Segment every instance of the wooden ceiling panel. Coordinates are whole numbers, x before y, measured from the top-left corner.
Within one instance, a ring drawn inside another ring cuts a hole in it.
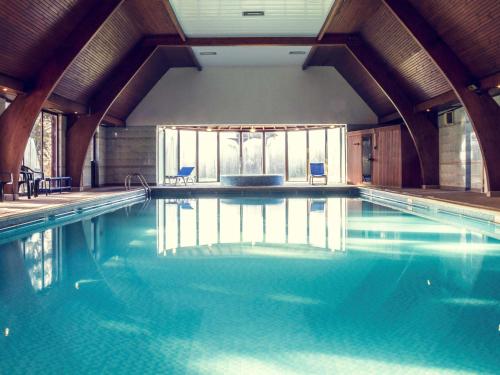
[[[146,63],[122,92],[113,104],[109,112],[113,116],[125,120],[128,116],[159,80],[167,71],[170,67],[194,67],[193,61],[191,56],[187,49],[183,48],[174,48],[160,47]]]
[[[414,40],[413,38],[385,6],[380,6],[375,13],[366,19],[360,30],[362,36],[378,53],[388,66],[395,70],[401,81],[400,83],[414,101],[424,101],[450,90],[451,88],[443,75],[428,56]]]
[[[168,17],[164,4],[161,0],[127,0],[120,8],[108,21],[71,66],[55,90],[57,94],[78,102],[85,103],[97,92],[105,79],[131,48],[146,34],[168,33],[175,34],[175,28]]]
[[[95,5],[97,0],[80,1],[76,0],[0,0],[0,73],[25,81],[33,78],[45,62],[91,8]]]
[[[328,33],[354,33],[359,32],[363,24],[370,16],[376,12],[381,5],[380,0],[336,0],[334,6],[338,7],[332,21],[326,31]]]
[[[377,84],[358,62],[354,58],[350,52],[344,47],[320,47],[316,49],[309,63],[310,66],[334,66],[337,70],[358,94],[379,117],[395,112],[395,108],[387,97]]]
[[[111,17],[83,51],[79,55],[72,64],[55,89],[55,93],[74,101],[82,103],[87,103],[90,98],[99,88],[105,78],[127,53],[141,38],[141,32],[135,24],[128,11],[130,3],[126,2]]]
[[[500,71],[500,1],[496,0],[449,0],[445,1],[427,0],[411,0],[412,4],[469,69],[477,78],[482,78]]]

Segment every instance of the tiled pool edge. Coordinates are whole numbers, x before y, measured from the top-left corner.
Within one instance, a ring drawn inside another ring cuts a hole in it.
[[[500,212],[477,207],[430,198],[401,193],[370,188],[358,187],[359,197],[367,200],[371,202],[402,210],[411,213],[431,218],[437,219],[441,218],[450,223],[462,225],[471,229],[478,230],[485,234],[500,237]]]
[[[143,199],[146,197],[144,190],[139,190],[118,192],[102,196],[90,197],[82,200],[53,207],[39,209],[33,212],[23,212],[5,217],[0,218],[0,236],[14,231],[19,228],[29,226],[33,226],[45,223],[50,220],[61,219],[65,217],[101,209],[105,209],[128,202]]]

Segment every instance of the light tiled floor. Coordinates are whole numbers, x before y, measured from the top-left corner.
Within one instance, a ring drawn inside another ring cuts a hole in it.
[[[72,204],[79,202],[90,201],[102,197],[114,195],[125,192],[124,188],[112,187],[108,188],[102,188],[79,192],[64,193],[60,194],[56,193],[47,196],[41,195],[36,198],[29,199],[24,196],[15,201],[8,201],[0,202],[0,218],[4,218],[16,216],[24,214],[29,214],[60,207],[65,205]]]
[[[473,207],[486,209],[500,211],[500,197],[488,197],[483,193],[467,191],[439,190],[441,189],[405,189],[387,188],[382,190],[405,194],[411,195],[419,197],[433,199]]]

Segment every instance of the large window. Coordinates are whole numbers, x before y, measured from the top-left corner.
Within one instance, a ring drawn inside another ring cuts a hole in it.
[[[211,132],[204,132],[200,131],[198,136],[199,138],[198,149],[199,165],[198,167],[199,169],[197,174],[200,182],[204,182],[217,181],[217,133]]]
[[[42,172],[47,177],[58,176],[58,161],[57,157],[58,153],[57,143],[58,127],[58,116],[54,114],[42,111],[35,122],[24,153],[23,164],[33,170]]]
[[[263,147],[262,149],[263,141],[263,133],[258,133],[242,132],[243,162],[243,174],[263,174]]]
[[[220,174],[223,175],[240,174],[240,133],[236,132],[220,132]]]
[[[289,181],[307,181],[307,137],[305,131],[289,131],[288,134],[288,177]]]
[[[266,157],[265,161],[267,174],[280,174],[285,175],[286,172],[285,167],[286,158],[285,147],[285,132],[265,132],[265,153]]]
[[[221,175],[256,174],[282,174],[287,181],[306,182],[309,175],[309,163],[318,162],[324,163],[328,178],[328,182],[339,183],[345,182],[346,157],[345,152],[345,126],[294,130],[296,129],[253,131],[242,130],[236,131],[210,131],[204,128],[200,130],[159,127],[157,132],[158,148],[157,165],[158,183],[162,184],[166,182],[165,176],[175,175],[180,167],[192,166],[196,168],[193,174],[199,182],[218,182]]]

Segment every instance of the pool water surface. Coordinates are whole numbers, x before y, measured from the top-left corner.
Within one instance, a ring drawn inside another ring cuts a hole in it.
[[[239,198],[159,199],[128,206],[76,222],[0,239],[0,374],[387,374],[437,374],[500,373],[500,240],[457,226],[417,216],[355,198],[321,198]]]

